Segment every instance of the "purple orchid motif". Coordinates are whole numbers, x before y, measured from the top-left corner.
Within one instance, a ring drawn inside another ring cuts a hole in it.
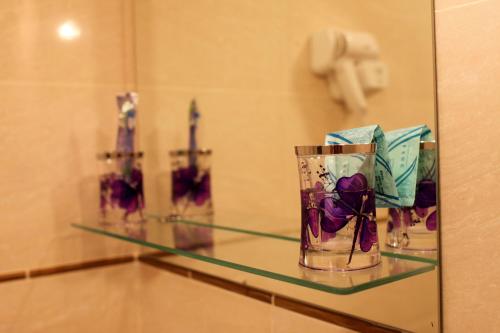
[[[434,231],[437,229],[437,212],[434,210],[437,203],[436,192],[436,183],[432,180],[424,179],[419,181],[416,188],[415,199],[414,205],[412,207],[390,208],[389,211],[389,221],[387,225],[387,232],[391,232],[396,228],[400,228],[402,222],[407,227],[412,227],[419,223],[425,222],[427,230]],[[405,231],[406,238],[408,236]]]
[[[133,168],[130,174],[130,180],[128,181],[121,177],[113,177],[110,185],[111,191],[111,202],[113,206],[117,204],[121,208],[126,210],[126,215],[133,213],[139,209],[143,209],[143,185],[142,173],[140,170]]]
[[[375,221],[363,215],[362,219],[360,239],[359,241],[361,250],[365,252],[369,252],[371,248],[378,240],[377,229],[377,225]],[[351,254],[352,257],[352,251]]]
[[[334,196],[325,198],[321,204],[323,215],[321,222],[322,229],[331,232],[335,232],[341,229],[356,216],[356,223],[352,247],[349,259],[350,264],[359,233],[359,243],[362,251],[367,252],[371,249],[372,245],[377,242],[377,233],[376,224],[373,218],[375,215],[375,198],[373,190],[368,187],[368,183],[366,178],[362,173],[357,173],[350,177],[342,177],[337,182],[334,191],[338,196],[338,199]]]
[[[110,182],[109,177],[105,176],[104,176],[100,178],[100,207],[102,215],[105,216],[106,214],[106,208],[109,203],[107,197],[108,199],[108,193],[110,189]]]
[[[321,192],[307,191],[301,191],[302,222],[301,231],[301,249],[307,249],[310,243],[309,230],[310,229],[314,237],[319,237],[319,223],[320,211],[317,204],[317,196],[322,194]],[[316,186],[316,189],[322,188],[322,186],[319,182]]]
[[[400,228],[401,224],[399,212],[399,210],[395,208],[389,208],[389,214],[390,218],[388,223],[387,224],[387,232],[391,232],[394,228]]]
[[[210,174],[207,170],[200,178],[198,167],[194,166],[189,166],[185,168],[180,168],[172,173],[172,200],[175,202],[186,196],[198,206],[202,205],[211,197],[210,180]]]
[[[302,248],[307,248],[309,241],[308,226],[316,238],[319,234],[318,221],[321,226],[323,240],[323,232],[327,232],[327,237],[331,238],[335,236],[335,232],[343,228],[356,216],[356,221],[352,247],[348,263],[351,262],[357,240],[359,234],[359,242],[361,250],[365,252],[370,251],[372,245],[378,241],[377,234],[376,224],[374,219],[375,215],[375,198],[373,189],[370,189],[366,178],[363,174],[357,173],[350,177],[342,177],[337,181],[333,192],[327,193],[322,192],[322,197],[318,197],[317,187],[313,192],[302,191],[302,214],[303,218],[302,227]]]
[[[101,209],[104,216],[108,204],[113,208],[117,206],[125,210],[124,220],[128,215],[144,208],[143,179],[141,169],[133,168],[127,178],[112,173],[100,179],[100,201]]]
[[[412,208],[410,207],[402,207],[401,210],[402,217],[403,223],[407,226],[411,226],[415,224],[412,217]]]
[[[416,215],[421,218],[425,218],[427,216],[429,208],[436,206],[437,202],[436,187],[436,183],[432,180],[426,179],[422,179],[417,185],[414,208]],[[437,226],[437,220],[436,213],[432,212],[426,219],[426,226],[429,231],[436,230]]]
[[[434,211],[427,217],[426,224],[426,228],[430,231],[435,231],[437,228],[437,213],[438,212]]]
[[[197,167],[188,167],[186,168],[180,168],[172,173],[172,197],[174,202],[176,202],[183,197],[189,193],[193,186],[194,180],[197,174]]]
[[[415,206],[422,208],[426,208],[436,206],[436,184],[433,180],[424,179],[419,182],[417,186],[415,201]]]
[[[330,233],[323,230],[321,232],[321,240],[322,242],[326,242],[330,240],[331,239],[336,237],[336,233]]]

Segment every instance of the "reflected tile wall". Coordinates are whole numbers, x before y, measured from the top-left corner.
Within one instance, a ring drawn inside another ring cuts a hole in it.
[[[152,209],[166,213],[169,207],[168,150],[187,146],[187,111],[190,99],[196,95],[202,113],[199,140],[203,146],[213,148],[213,187],[215,211],[250,213],[257,211],[266,216],[294,219],[299,211],[296,162],[292,146],[323,143],[325,132],[376,122],[384,124],[386,128],[403,127],[425,122],[433,128],[434,116],[430,1],[379,1],[375,2],[318,0],[311,2],[281,0],[273,1],[219,1],[216,6],[212,1],[141,0],[136,3],[138,89],[142,97],[141,139],[152,152],[151,158],[145,162],[147,183],[153,185],[146,189]],[[327,91],[326,81],[314,76],[309,69],[308,39],[312,33],[333,25],[346,29],[370,31],[376,35],[380,43],[383,60],[388,62],[391,73],[390,88],[370,98],[370,112],[363,117],[346,113],[342,107],[332,101]],[[408,89],[407,82],[414,82],[414,87]]]
[[[0,226],[0,273],[10,271],[49,266],[130,252],[133,247],[116,241],[107,240],[72,229],[68,224],[89,217],[95,217],[98,205],[97,163],[95,157],[98,151],[112,148],[114,144],[115,94],[129,86],[130,59],[123,56],[129,44],[124,28],[128,1],[116,0],[99,1],[75,0],[5,0],[0,3],[0,39],[2,43],[2,53],[0,57],[0,96],[2,101],[0,128],[2,160],[0,171],[0,208],[2,212],[2,222]],[[63,42],[57,35],[57,27],[69,18],[81,27],[81,38]]]

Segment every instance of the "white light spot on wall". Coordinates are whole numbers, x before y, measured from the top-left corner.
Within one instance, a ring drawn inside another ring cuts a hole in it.
[[[59,26],[58,30],[58,34],[61,39],[66,40],[72,40],[78,38],[80,35],[80,28],[72,21],[66,21]]]

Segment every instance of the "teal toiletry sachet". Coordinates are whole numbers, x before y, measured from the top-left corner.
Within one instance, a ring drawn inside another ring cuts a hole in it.
[[[389,160],[401,202],[401,206],[405,207],[409,207],[414,204],[417,178],[417,170],[420,168],[425,168],[425,160],[419,162],[420,148],[420,141],[430,141],[434,139],[431,130],[425,125],[420,125],[418,126],[390,131],[385,134],[386,137]]]
[[[401,205],[395,179],[392,172],[391,165],[389,160],[388,149],[385,136],[383,130],[377,125],[371,125],[369,126],[346,130],[327,134],[325,140],[325,145],[344,144],[359,144],[376,143],[377,147],[376,151],[375,166],[375,185],[376,207],[400,207]],[[361,168],[363,167],[352,158],[350,168]]]

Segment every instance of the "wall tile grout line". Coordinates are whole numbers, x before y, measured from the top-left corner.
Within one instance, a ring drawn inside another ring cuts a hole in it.
[[[138,261],[154,267],[157,268],[171,272],[171,273],[185,277],[189,277],[189,270],[183,267],[175,265],[165,262],[159,260],[155,257],[143,256],[139,256]]]
[[[192,279],[195,280],[200,281],[226,290],[240,294],[244,296],[250,297],[263,302],[271,304],[272,300],[272,294],[269,292],[260,289],[247,286],[241,284],[208,274],[192,270],[191,269]]]
[[[373,333],[388,333],[401,332],[401,330],[395,328],[389,327],[373,322],[346,314],[334,311],[309,304],[299,300],[279,295],[275,295],[274,301],[274,305],[282,308],[324,321],[340,326],[360,332]]]
[[[33,278],[64,273],[96,268],[132,262],[136,260],[140,260],[141,257],[147,257],[160,258],[171,254],[159,251],[148,252],[138,255],[132,254],[121,256],[105,258],[101,258],[82,262],[65,264],[41,268],[29,269],[23,271],[0,273],[0,283],[23,279]]]
[[[13,281],[16,280],[24,279],[27,277],[27,273],[24,271],[20,271],[18,272],[4,273],[0,274],[0,283]]]
[[[133,255],[127,255],[123,256],[98,259],[75,263],[65,264],[43,268],[29,269],[25,271],[21,271],[12,273],[0,273],[0,283],[16,280],[27,279],[60,274],[65,273],[109,266],[133,262],[135,259]]]
[[[96,268],[120,264],[133,262],[135,259],[133,255],[124,255],[126,256],[115,257],[86,261],[78,263],[66,264],[45,268],[33,269],[29,271],[28,276],[31,278],[35,278],[39,277],[52,275],[83,270]]]

